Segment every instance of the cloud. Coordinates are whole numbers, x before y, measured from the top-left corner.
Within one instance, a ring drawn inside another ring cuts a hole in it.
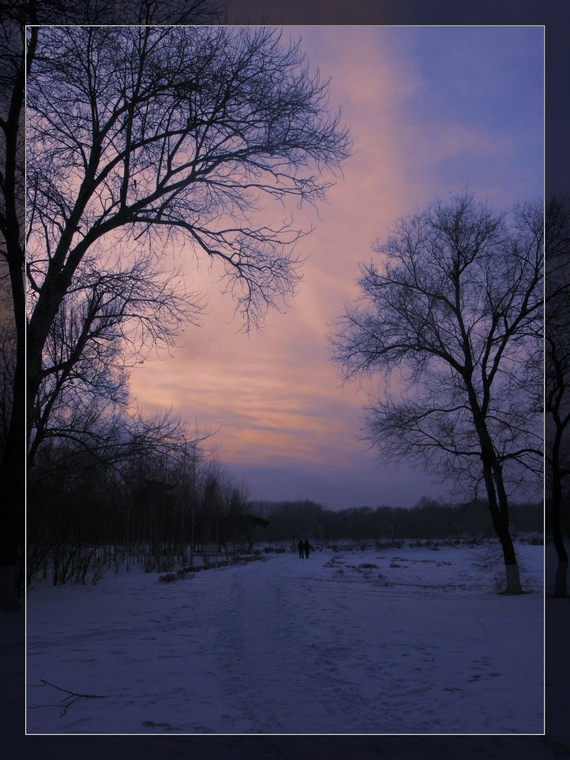
[[[265,332],[247,336],[238,332],[240,323],[233,320],[233,303],[211,280],[206,265],[191,287],[206,288],[209,307],[201,328],[188,327],[184,344],[163,362],[148,362],[133,373],[132,388],[143,408],[169,407],[200,426],[219,431],[214,439],[221,445],[219,457],[237,470],[250,473],[264,499],[273,481],[275,499],[306,486],[305,498],[320,500],[319,493],[338,504],[350,498],[372,500],[380,482],[382,491],[413,504],[424,493],[439,494],[443,489],[416,472],[404,469],[399,476],[393,468],[379,470],[374,455],[358,440],[365,394],[353,386],[342,387],[326,339],[345,302],[357,296],[358,263],[372,258],[371,243],[386,237],[397,217],[414,212],[429,202],[469,183],[472,190],[501,205],[511,203],[520,189],[538,186],[536,169],[526,169],[518,138],[508,128],[494,129],[488,122],[458,118],[462,102],[456,102],[453,117],[437,106],[442,96],[438,81],[430,82],[431,93],[422,91],[425,81],[415,37],[421,30],[374,27],[292,27],[293,35],[301,35],[312,65],[318,64],[324,78],[331,77],[331,104],[342,106],[342,119],[350,125],[355,154],[345,163],[344,176],[329,192],[328,200],[316,214],[309,208],[297,212],[297,220],[306,227],[314,224],[316,230],[298,243],[298,254],[307,258],[299,291],[283,312],[268,313]],[[461,81],[456,97],[468,97],[468,82]],[[532,132],[524,138],[532,142]]]

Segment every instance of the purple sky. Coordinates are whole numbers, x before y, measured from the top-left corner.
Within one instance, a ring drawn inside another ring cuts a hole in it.
[[[364,505],[413,506],[423,494],[446,497],[447,488],[405,465],[385,467],[359,439],[366,393],[353,384],[342,386],[326,340],[346,301],[357,295],[358,262],[370,260],[372,242],[385,238],[396,219],[466,186],[499,210],[519,200],[535,200],[543,196],[543,29],[539,27],[440,27],[314,26],[286,27],[294,37],[302,37],[302,47],[324,78],[331,77],[331,99],[350,128],[355,153],[344,165],[344,176],[329,193],[328,203],[320,207],[318,216],[302,210],[296,221],[316,229],[300,243],[299,254],[309,255],[300,289],[283,313],[270,313],[263,334],[240,335],[229,296],[221,296],[212,278],[191,274],[193,284],[206,292],[209,307],[201,328],[188,327],[184,345],[163,361],[149,362],[132,374],[132,390],[144,411],[167,408],[214,432],[220,458],[238,481],[244,480],[251,499],[312,499],[331,509]]]

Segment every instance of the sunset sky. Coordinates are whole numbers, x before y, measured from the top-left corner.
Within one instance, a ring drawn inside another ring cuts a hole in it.
[[[537,200],[543,197],[543,82],[544,30],[540,27],[472,27],[284,26],[284,39],[300,37],[312,67],[318,66],[323,78],[331,78],[331,104],[342,109],[342,122],[349,125],[354,152],[318,214],[302,209],[296,223],[316,228],[298,244],[298,253],[307,259],[300,288],[281,313],[269,313],[263,333],[242,334],[229,296],[222,296],[207,269],[191,283],[207,293],[208,308],[201,327],[188,326],[180,345],[169,358],[148,362],[132,374],[132,390],[144,412],[169,408],[199,427],[217,431],[212,442],[219,446],[218,457],[239,483],[243,478],[251,499],[311,499],[330,509],[367,505],[413,506],[423,495],[447,497],[447,487],[406,466],[385,466],[359,439],[366,393],[355,384],[342,385],[326,340],[345,303],[357,294],[358,263],[373,258],[372,243],[385,238],[395,220],[466,187],[500,211],[518,201]]]

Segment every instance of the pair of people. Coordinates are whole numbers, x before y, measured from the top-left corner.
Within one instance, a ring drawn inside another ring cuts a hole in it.
[[[299,554],[299,558],[309,558],[310,551],[314,549],[310,543],[307,540],[303,541],[299,541],[298,545]]]

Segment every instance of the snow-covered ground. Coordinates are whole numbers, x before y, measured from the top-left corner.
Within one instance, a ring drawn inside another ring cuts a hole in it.
[[[544,725],[543,630],[543,546],[518,544],[525,595],[510,597],[497,594],[496,577],[502,578],[501,566],[493,564],[493,551],[487,546],[404,547],[362,551],[315,551],[307,561],[288,551],[245,565],[208,570],[172,583],[159,583],[157,574],[110,572],[95,586],[38,586],[29,593],[27,604],[27,729],[28,734],[349,734],[542,734]]]

